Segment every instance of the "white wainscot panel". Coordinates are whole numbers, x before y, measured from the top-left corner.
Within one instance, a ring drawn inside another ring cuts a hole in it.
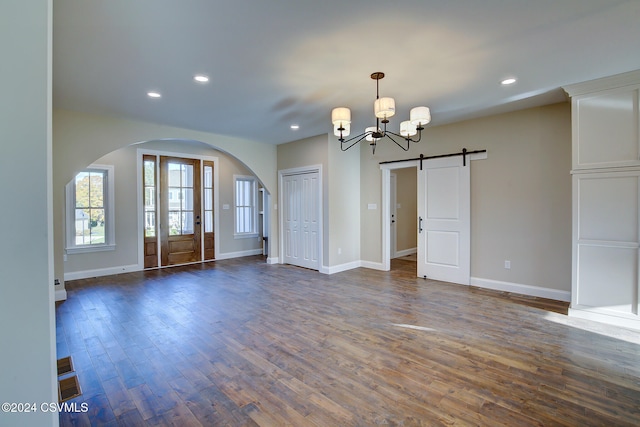
[[[585,306],[627,314],[634,314],[637,298],[637,268],[638,250],[634,248],[612,247],[592,245],[579,245],[578,252],[578,279],[580,284],[578,289],[577,302],[580,306]]]
[[[585,167],[614,166],[618,164],[626,164],[630,162],[638,162],[639,155],[638,126],[638,90],[626,90],[621,92],[616,92],[583,98],[577,101],[578,120],[577,129],[579,138],[578,157],[578,167]]]
[[[458,219],[460,215],[458,195],[459,193],[460,180],[458,167],[449,167],[445,168],[436,168],[427,170],[427,219]]]
[[[578,218],[579,224],[579,240],[595,240],[625,242],[638,242],[638,176],[613,176],[609,174],[593,174],[588,177],[579,177],[579,191],[578,200],[579,206]]]
[[[459,232],[427,231],[427,249],[426,254],[427,258],[426,263],[459,267]]]

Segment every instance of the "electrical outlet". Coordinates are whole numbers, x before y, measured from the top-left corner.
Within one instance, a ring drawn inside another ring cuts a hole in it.
[[[510,260],[505,260],[504,263],[504,268],[509,270],[510,268],[511,270],[511,264]]]
[[[340,248],[338,248],[338,255],[342,254],[342,249]]]

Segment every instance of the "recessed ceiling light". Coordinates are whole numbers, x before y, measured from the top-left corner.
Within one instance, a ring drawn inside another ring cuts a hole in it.
[[[205,83],[209,81],[209,76],[199,74],[194,76],[194,80],[200,83]]]
[[[147,93],[148,97],[153,98],[160,98],[161,96],[161,94],[159,92],[151,91]]]
[[[293,124],[289,127],[293,130],[297,130],[299,129],[299,125],[295,124]]]
[[[502,86],[503,85],[510,85],[516,82],[516,79],[514,78],[508,78],[501,81]]]

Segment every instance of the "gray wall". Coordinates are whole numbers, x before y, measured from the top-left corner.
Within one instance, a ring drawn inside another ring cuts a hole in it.
[[[115,182],[115,209],[116,249],[111,251],[68,255],[64,265],[65,273],[69,278],[82,271],[134,266],[138,264],[139,235],[137,227],[138,221],[137,178],[137,149],[171,153],[178,155],[218,157],[218,193],[220,208],[224,204],[229,204],[231,208],[227,210],[220,209],[216,220],[219,224],[218,246],[215,255],[221,255],[260,249],[263,240],[256,238],[235,239],[233,235],[234,225],[233,207],[234,203],[233,175],[254,175],[244,165],[232,157],[203,143],[192,141],[151,141],[122,148],[97,159],[94,163],[114,166]]]
[[[364,206],[361,225],[361,255],[363,260],[379,263],[382,259],[380,210],[365,210],[368,203],[381,204],[380,161],[416,158],[422,153],[427,156],[460,151],[463,147],[469,150],[488,149],[488,159],[471,162],[471,277],[546,288],[570,292],[571,286],[571,120],[569,102],[542,107],[530,109],[447,125],[427,128],[420,143],[412,145],[410,151],[406,153],[391,145],[379,143],[374,158],[368,146],[361,149],[361,206]],[[504,260],[511,260],[511,270],[504,269]]]
[[[335,138],[324,135],[315,137],[309,138],[285,144],[278,145],[277,158],[277,164],[278,170],[282,170],[317,165],[322,165],[323,209],[323,262],[324,272],[332,272],[336,269],[346,268],[352,263],[360,261],[360,209],[359,205],[360,179],[360,164],[358,148],[345,152],[340,151],[340,144]]]
[[[63,258],[64,252],[64,187],[78,172],[105,155],[132,144],[147,141],[171,140],[176,141],[198,141],[238,159],[257,176],[265,188],[273,194],[276,188],[276,147],[272,145],[218,135],[115,117],[55,109],[53,113],[53,167],[54,257],[55,277],[62,280],[65,269]],[[277,257],[277,223],[273,215],[271,219],[270,256]],[[63,289],[63,284],[58,288]]]
[[[0,402],[36,403],[37,411],[29,414],[0,412],[0,426],[58,426],[58,414],[41,411],[39,404],[57,401],[55,370],[55,331],[52,252],[51,133],[51,1],[36,1],[10,0],[3,2],[0,17],[0,51],[2,55],[0,99],[0,195],[4,203],[0,215],[3,244],[0,250],[0,340],[2,344],[0,370]]]

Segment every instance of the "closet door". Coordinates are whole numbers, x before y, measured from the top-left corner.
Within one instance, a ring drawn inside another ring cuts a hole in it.
[[[320,191],[318,171],[306,173],[287,175],[283,176],[283,232],[284,254],[283,259],[285,263],[312,269],[319,270],[319,242],[319,228],[320,206],[319,201]]]

